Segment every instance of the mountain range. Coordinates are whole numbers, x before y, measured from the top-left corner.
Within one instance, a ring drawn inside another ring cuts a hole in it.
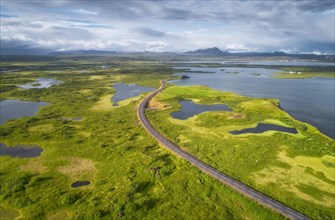
[[[111,51],[107,50],[73,50],[51,51],[43,51],[43,53],[37,54],[32,54],[26,53],[22,54],[18,53],[6,53],[5,51],[1,51],[1,59],[4,59],[5,55],[8,59],[9,55],[14,57],[32,55],[37,56],[37,55],[41,56],[50,55],[47,57],[56,56],[108,56],[110,55],[124,57],[129,57],[147,59],[169,60],[190,59],[195,58],[203,59],[207,59],[238,58],[273,59],[299,59],[327,61],[335,61],[335,55],[298,54],[288,54],[284,52],[280,51],[268,52],[235,52],[223,51],[216,47],[200,49],[197,50],[184,52],[175,53],[177,52],[153,52],[151,51],[133,52]]]
[[[152,56],[157,56],[161,57],[170,56],[168,57],[175,56],[212,57],[286,57],[302,59],[330,60],[335,60],[335,55],[327,55],[305,54],[288,54],[284,52],[280,51],[268,52],[238,52],[234,53],[226,51],[223,51],[216,47],[211,47],[213,48],[200,49],[192,51],[182,52],[184,53],[162,52],[152,52],[148,51],[140,52],[120,52],[116,51],[94,50],[84,50],[54,51],[49,53],[49,55],[114,55],[116,54],[121,55],[125,55]]]

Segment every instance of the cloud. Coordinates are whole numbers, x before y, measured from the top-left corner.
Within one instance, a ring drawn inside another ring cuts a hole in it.
[[[65,26],[70,27],[93,28],[93,29],[102,28],[110,29],[113,28],[109,25],[99,23],[85,20],[60,20],[61,23]]]
[[[296,2],[297,8],[303,11],[320,12],[332,10],[334,10],[335,5],[334,0],[305,0],[301,1],[298,1]]]
[[[162,9],[163,15],[161,18],[163,19],[170,20],[187,20],[192,18],[196,16],[195,15],[192,11],[188,10],[179,9],[175,8],[166,7]]]
[[[92,11],[84,9],[77,9],[72,11],[75,13],[86,15],[95,15],[99,14],[95,11]]]
[[[17,16],[5,14],[0,14],[0,17],[7,18],[13,18],[17,17]]]
[[[27,44],[24,43],[24,41],[16,40],[2,40],[1,45],[0,55],[19,55],[17,54],[24,55],[41,55],[50,52],[50,50],[36,47],[31,47],[31,45]]]
[[[154,37],[162,37],[166,35],[166,33],[161,31],[156,30],[149,28],[137,28],[136,30],[140,33],[144,35],[146,35]]]
[[[228,44],[225,48],[225,50],[236,52],[246,52],[259,51],[259,49],[257,48],[253,48],[247,47],[242,44]]]
[[[282,49],[288,51],[300,52],[305,51],[319,51],[323,53],[333,53],[335,34],[335,13],[333,0],[312,0],[250,1],[241,0],[229,1],[210,0],[206,1],[177,1],[173,0],[165,1],[149,1],[145,0],[137,1],[115,1],[57,0],[39,1],[21,0],[19,1],[0,1],[1,7],[1,48],[18,47],[25,44],[28,48],[40,48],[53,50],[62,49],[92,49],[125,50],[184,51],[215,46],[233,51],[273,51]]]

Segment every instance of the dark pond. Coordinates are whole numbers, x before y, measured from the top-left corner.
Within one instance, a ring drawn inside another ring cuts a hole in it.
[[[181,80],[171,81],[178,85],[206,85],[215,89],[225,91],[229,91],[246,96],[268,98],[275,98],[280,100],[280,104],[282,108],[295,118],[301,121],[309,123],[316,127],[322,132],[330,137],[335,138],[335,128],[334,124],[335,118],[335,100],[334,96],[335,92],[335,80],[331,78],[323,78],[293,79],[285,79],[271,78],[274,72],[279,72],[279,70],[256,68],[224,68],[226,71],[221,71],[222,68],[202,68],[190,67],[195,71],[212,71],[216,73],[212,74],[206,74],[186,73],[192,78]],[[239,74],[229,74],[225,72],[239,72]],[[179,74],[185,74],[183,71]],[[256,76],[253,73],[261,75]]]
[[[19,87],[24,89],[28,89],[37,88],[37,89],[48,88],[54,85],[58,85],[64,83],[61,81],[50,78],[38,78],[36,81],[36,82],[30,84],[26,84],[18,86]]]
[[[112,98],[114,104],[112,105],[117,106],[120,101],[133,97],[135,97],[141,94],[142,93],[155,90],[155,88],[153,88],[131,84],[129,84],[117,83],[113,85],[113,87],[116,91],[116,92]]]
[[[9,156],[23,158],[31,158],[40,156],[41,152],[42,154],[43,149],[35,145],[33,146],[26,146],[20,145],[13,147],[6,147],[8,146],[0,142],[0,155],[4,155]]]
[[[249,128],[241,130],[231,131],[230,133],[235,135],[249,133],[263,133],[263,132],[272,130],[274,131],[289,132],[287,133],[297,134],[297,130],[294,128],[290,128],[277,125],[272,124],[268,124],[260,123],[254,128]]]
[[[2,124],[6,122],[11,119],[16,119],[20,118],[24,116],[34,116],[40,107],[47,105],[49,103],[43,102],[33,102],[29,101],[11,100],[2,100],[4,101],[0,101],[0,124]]]
[[[231,111],[231,109],[227,106],[223,104],[215,104],[211,105],[199,104],[195,103],[191,100],[184,100],[179,102],[181,104],[181,108],[179,111],[173,112],[172,111],[171,116],[177,119],[185,120],[186,119],[195,115],[199,114],[203,112],[210,111]]]
[[[75,188],[88,185],[92,183],[89,181],[77,181],[73,183],[72,182],[71,187]]]

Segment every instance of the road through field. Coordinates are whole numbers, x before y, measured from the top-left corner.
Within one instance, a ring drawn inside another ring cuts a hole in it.
[[[147,118],[145,114],[145,110],[150,100],[159,93],[163,91],[166,85],[165,81],[161,81],[161,87],[156,91],[150,94],[143,99],[138,108],[138,117],[141,123],[151,136],[152,136],[162,145],[171,151],[189,162],[207,174],[211,176],[230,187],[234,189],[245,196],[254,200],[258,203],[264,206],[268,207],[277,212],[290,219],[295,219],[300,220],[311,219],[306,216],[281,203],[258,191],[246,185],[227,175],[220,172],[211,166],[202,161],[196,157],[188,153],[183,151],[180,147],[170,141],[158,132],[151,124]]]

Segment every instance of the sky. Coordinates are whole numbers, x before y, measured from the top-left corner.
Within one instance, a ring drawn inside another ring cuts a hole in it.
[[[0,0],[1,10],[0,14],[1,24],[1,54],[41,54],[53,51],[76,50],[107,50],[131,52],[144,51],[162,52],[164,51],[181,52],[212,47],[217,47],[223,50],[233,52],[261,52],[282,51],[288,53],[334,54],[335,28],[335,0],[190,0],[154,0],[150,1],[142,0],[131,1],[125,0]]]

